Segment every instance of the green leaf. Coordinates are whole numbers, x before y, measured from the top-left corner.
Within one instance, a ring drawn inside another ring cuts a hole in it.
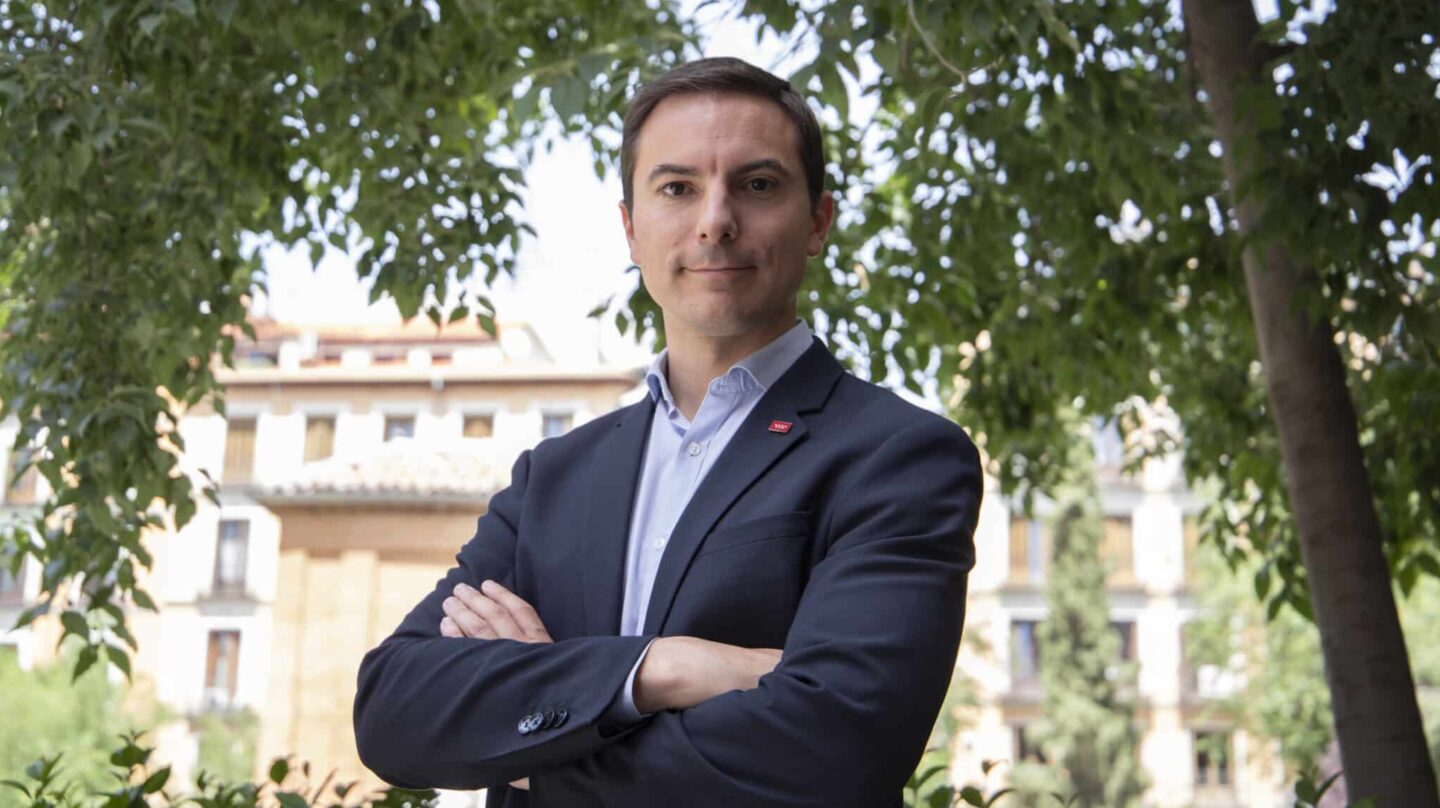
[[[112,663],[122,671],[128,680],[132,676],[130,659],[124,648],[111,645],[104,645],[106,653]]]
[[[77,679],[92,667],[98,660],[98,651],[96,647],[92,645],[86,647],[81,650],[77,657],[76,663],[72,672],[72,679]]]
[[[49,607],[49,602],[43,602],[30,607],[21,612],[13,628],[16,630],[23,628],[35,620],[40,615],[48,613]]]
[[[67,610],[61,614],[61,622],[66,634],[72,634],[83,639],[88,638],[90,631],[89,626],[84,616],[78,612],[71,610]]]
[[[305,798],[299,793],[286,791],[276,792],[276,798],[282,808],[309,808],[309,804]]]
[[[168,781],[171,771],[170,767],[166,766],[151,774],[143,783],[142,789],[145,794],[152,794],[160,791]]]
[[[143,609],[154,612],[159,611],[156,605],[145,590],[138,588],[131,590],[131,594],[137,606]]]
[[[127,770],[135,766],[145,763],[149,757],[149,751],[128,739],[124,746],[110,755],[109,759],[112,766]]]
[[[551,90],[551,102],[557,114],[561,120],[566,120],[583,112],[586,98],[586,87],[578,80],[571,77],[565,77],[557,81]]]
[[[1254,585],[1255,595],[1258,600],[1263,601],[1267,598],[1270,590],[1271,580],[1271,568],[1268,563],[1261,566],[1254,575]]]
[[[288,760],[284,758],[276,758],[272,763],[268,773],[269,780],[277,785],[282,784],[288,775],[290,768]]]
[[[986,804],[983,796],[979,789],[973,786],[967,786],[961,789],[960,796],[961,800],[966,804],[983,808]]]

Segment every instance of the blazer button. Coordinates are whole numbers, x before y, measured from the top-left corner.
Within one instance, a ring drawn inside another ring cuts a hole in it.
[[[568,711],[562,708],[555,711],[555,719],[552,725],[552,728],[557,728],[565,724],[568,717]]]
[[[534,731],[539,727],[542,717],[537,713],[533,713],[524,717],[519,723],[516,730],[523,735],[527,735]]]
[[[554,710],[547,710],[543,716],[543,721],[541,727],[544,729],[552,729],[555,725],[556,714]]]

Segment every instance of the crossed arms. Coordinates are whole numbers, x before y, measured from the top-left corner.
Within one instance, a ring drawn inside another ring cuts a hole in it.
[[[972,538],[982,487],[975,448],[959,429],[936,418],[895,433],[858,462],[849,483],[832,498],[819,535],[829,539],[828,551],[810,574],[777,665],[759,653],[680,636],[657,641],[636,676],[637,708],[659,711],[639,726],[607,727],[602,718],[652,637],[578,637],[547,643],[548,632],[504,609],[512,624],[489,606],[446,607],[458,584],[508,583],[531,457],[521,455],[511,487],[498,494],[446,578],[362,664],[355,708],[356,735],[362,759],[377,774],[397,785],[460,788],[495,786],[527,778],[536,804],[837,805],[876,805],[895,800],[925,743],[951,676],[962,624],[966,577],[973,564]],[[564,694],[569,723],[549,732],[517,734],[516,720]],[[485,635],[480,623],[460,624],[464,610],[480,615],[496,636]]]
[[[643,714],[688,708],[728,691],[754,689],[763,675],[773,670],[783,654],[780,649],[753,649],[686,636],[656,638],[636,672],[632,690],[636,709]],[[521,642],[548,643],[554,642],[532,605],[494,581],[486,580],[478,590],[465,583],[458,584],[442,605],[446,616],[440,621],[440,635],[454,638],[467,637],[484,640],[508,639]],[[511,786],[528,790],[529,778],[511,782]]]

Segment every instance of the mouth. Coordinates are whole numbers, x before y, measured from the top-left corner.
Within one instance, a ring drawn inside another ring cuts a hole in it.
[[[693,272],[736,272],[755,268],[752,266],[705,266],[703,267],[685,267],[686,270]]]

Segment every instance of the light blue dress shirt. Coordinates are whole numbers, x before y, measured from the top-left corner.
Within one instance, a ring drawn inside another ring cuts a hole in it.
[[[627,637],[640,635],[659,564],[674,528],[698,486],[763,395],[810,347],[814,339],[806,322],[798,320],[794,327],[735,364],[722,376],[712,380],[692,422],[675,405],[668,383],[668,347],[652,362],[645,379],[656,405],[633,508],[627,548],[620,634]],[[620,696],[609,711],[611,718],[633,721],[642,717],[633,702],[634,677],[649,650],[648,646],[632,669]]]

